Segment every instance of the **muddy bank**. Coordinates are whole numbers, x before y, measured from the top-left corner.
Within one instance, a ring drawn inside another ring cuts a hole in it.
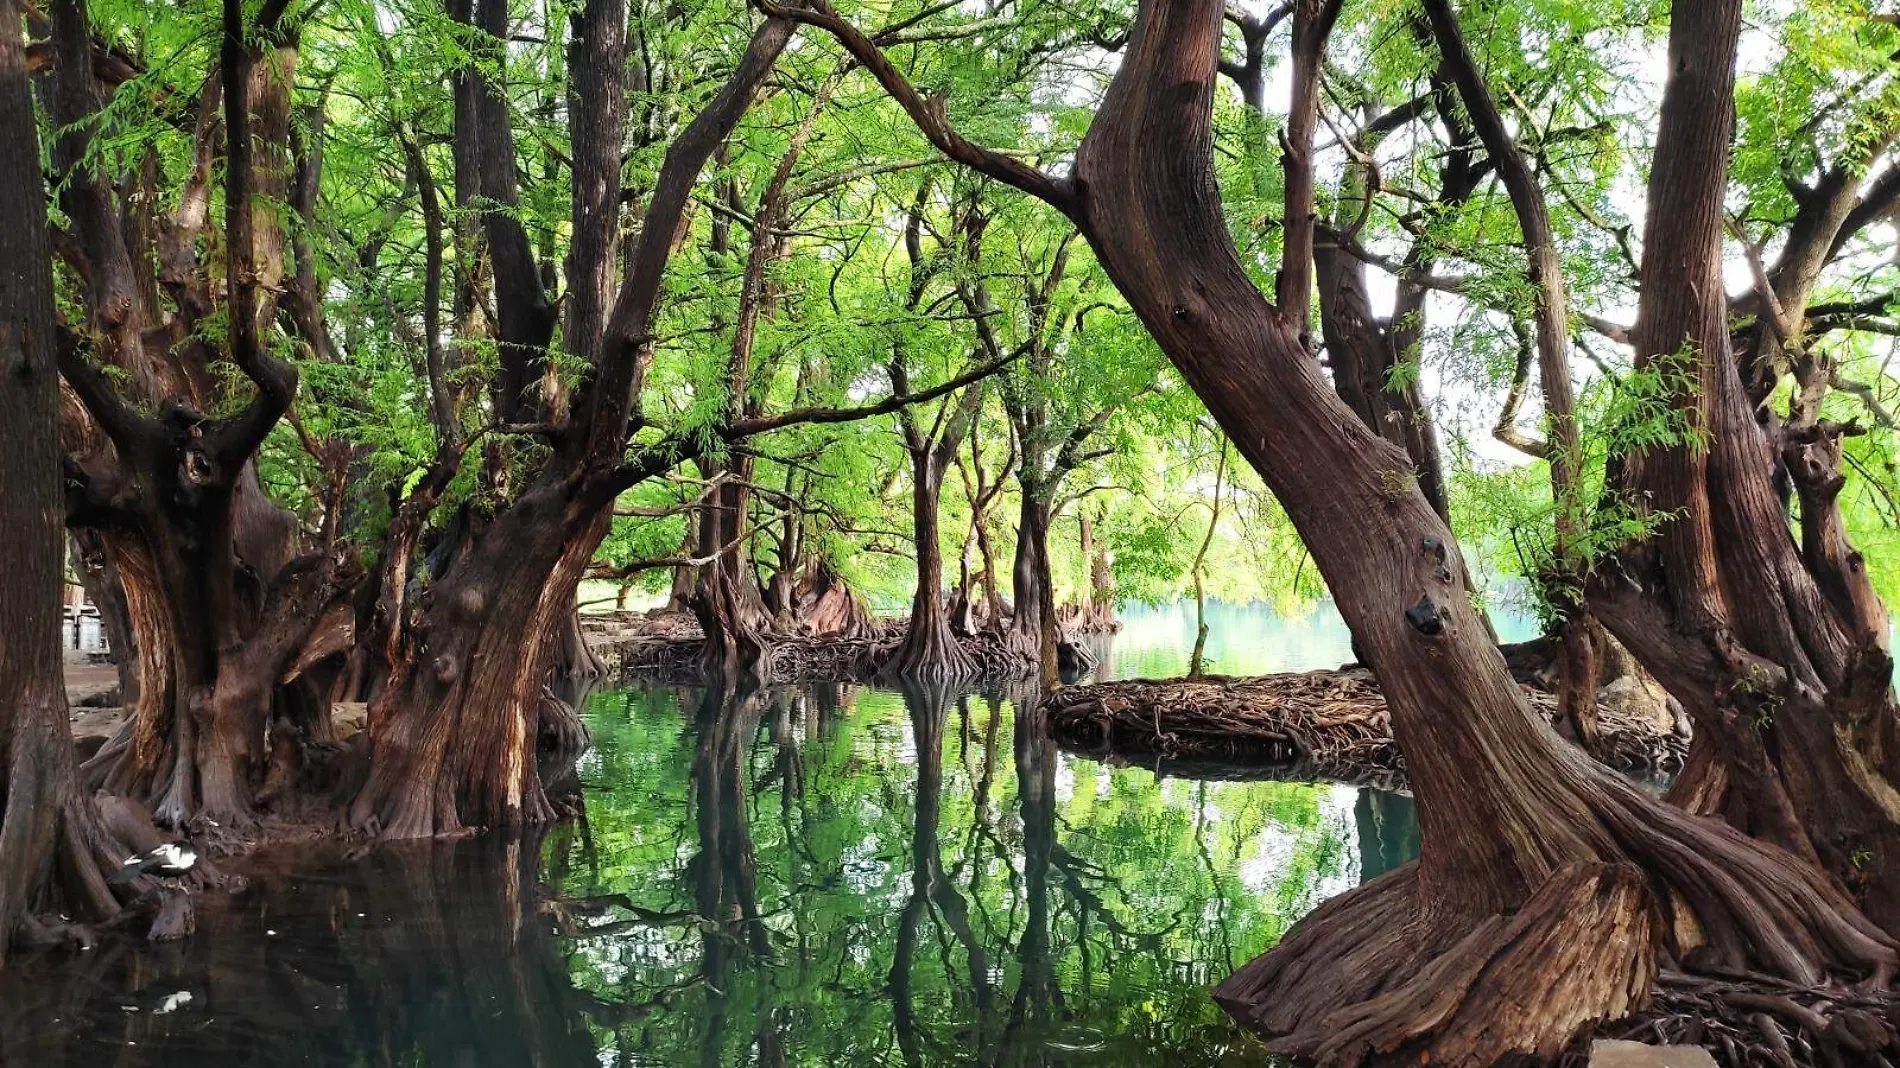
[[[1312,777],[1358,781],[1370,773],[1400,773],[1403,765],[1384,702],[1371,673],[1361,668],[1248,677],[1209,676],[1198,679],[1132,680],[1066,688],[1045,698],[1042,708],[1059,743],[1072,750],[1187,774],[1203,774],[1205,767],[1294,766]],[[1599,705],[1606,762],[1627,771],[1670,773],[1680,769],[1688,739],[1674,730],[1608,702]],[[1552,722],[1558,709],[1553,696],[1528,686],[1524,689],[1535,710]]]

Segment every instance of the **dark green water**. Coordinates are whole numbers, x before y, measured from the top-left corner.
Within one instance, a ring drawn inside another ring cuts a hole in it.
[[[736,695],[666,689],[596,694],[585,710],[596,744],[578,767],[587,820],[526,841],[490,837],[377,850],[357,862],[260,875],[244,893],[206,903],[195,938],[163,947],[109,940],[94,950],[18,960],[0,978],[0,1057],[6,1065],[580,1066],[585,1065],[1240,1065],[1268,1061],[1209,1001],[1206,988],[1263,949],[1320,900],[1406,859],[1417,845],[1408,799],[1334,784],[1185,781],[1060,754],[1038,728],[1027,695],[827,687]],[[1240,672],[1333,665],[1345,659],[1343,630],[1277,620],[1261,610],[1226,609],[1216,670]],[[1192,613],[1134,613],[1106,660],[1109,675],[1173,674],[1186,659]]]

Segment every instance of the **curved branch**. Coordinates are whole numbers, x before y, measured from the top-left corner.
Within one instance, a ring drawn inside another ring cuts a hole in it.
[[[297,374],[289,365],[265,352],[259,340],[257,320],[257,272],[254,260],[252,196],[252,147],[249,125],[249,84],[253,59],[245,39],[246,27],[242,0],[223,0],[223,35],[220,52],[226,136],[227,313],[230,321],[231,358],[256,385],[257,395],[245,411],[219,428],[212,447],[223,469],[235,470],[250,456],[289,407],[296,391]]]
[[[806,6],[784,6],[768,0],[757,0],[761,10],[771,16],[817,27],[831,34],[859,62],[902,107],[926,138],[948,157],[990,177],[1028,193],[1069,215],[1074,207],[1074,191],[1069,180],[1053,177],[1018,159],[967,140],[949,121],[942,97],[925,97],[900,73],[871,37],[836,13],[826,0],[810,0]]]

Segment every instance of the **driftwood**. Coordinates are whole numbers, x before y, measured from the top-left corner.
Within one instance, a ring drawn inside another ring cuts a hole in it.
[[[1350,778],[1373,770],[1400,772],[1403,766],[1381,695],[1369,670],[1347,669],[1240,678],[1211,676],[1196,679],[1132,680],[1066,688],[1050,695],[1042,704],[1053,734],[1066,747],[1098,755],[1112,753],[1136,763],[1153,764],[1155,759],[1212,761],[1224,765],[1303,765],[1322,778]],[[1605,706],[1601,711],[1605,747],[1610,761],[1623,769],[1666,772],[1679,769],[1687,747],[1682,737]],[[1548,720],[1556,715],[1556,701],[1550,695],[1525,687],[1533,707]]]

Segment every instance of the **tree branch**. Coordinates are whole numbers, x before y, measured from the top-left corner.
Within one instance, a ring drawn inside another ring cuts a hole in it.
[[[1067,214],[1073,213],[1074,193],[1068,180],[1055,178],[1016,158],[969,141],[949,122],[942,97],[925,98],[895,67],[873,39],[856,26],[838,15],[826,0],[809,0],[804,7],[780,5],[769,0],[756,0],[760,9],[769,15],[816,27],[830,33],[880,84],[903,109],[929,141],[949,158],[1036,197]]]

